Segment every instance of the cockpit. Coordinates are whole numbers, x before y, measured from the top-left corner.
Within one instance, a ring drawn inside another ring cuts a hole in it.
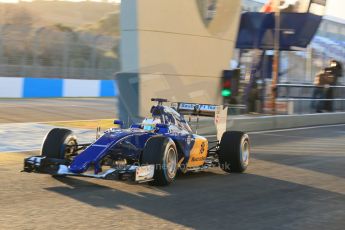
[[[164,124],[168,125],[172,128],[179,129],[186,131],[189,133],[192,133],[192,130],[182,115],[181,115],[175,110],[174,109],[167,106],[153,106],[151,110],[151,115],[153,116],[144,119],[142,123],[143,127],[144,130],[149,131],[155,130],[156,125],[159,124]]]

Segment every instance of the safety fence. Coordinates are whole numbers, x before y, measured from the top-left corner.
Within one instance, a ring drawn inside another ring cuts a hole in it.
[[[345,86],[328,86],[318,87],[314,85],[300,84],[278,84],[278,97],[277,102],[281,104],[285,109],[286,114],[305,114],[325,112],[345,112]]]
[[[120,71],[120,64],[118,51],[119,43],[119,38],[106,35],[101,35],[80,31],[70,31],[63,27],[56,26],[40,28],[35,28],[25,25],[0,25],[0,76],[13,77],[36,77],[40,78],[89,79],[113,79],[114,73]]]

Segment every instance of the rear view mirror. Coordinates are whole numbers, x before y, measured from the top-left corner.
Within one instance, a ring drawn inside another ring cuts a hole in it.
[[[156,129],[161,133],[168,133],[169,131],[169,126],[166,124],[156,124]]]
[[[124,124],[123,121],[119,120],[114,120],[114,124],[117,125],[118,125],[122,128]]]

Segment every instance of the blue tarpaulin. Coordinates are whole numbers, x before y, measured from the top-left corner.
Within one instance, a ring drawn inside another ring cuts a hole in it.
[[[255,49],[270,50],[274,49],[275,18],[274,13],[247,12],[242,14],[236,47],[240,49]],[[313,38],[317,31],[323,17],[309,13],[283,13],[282,11],[280,22],[280,50],[293,50],[294,47],[306,48]]]

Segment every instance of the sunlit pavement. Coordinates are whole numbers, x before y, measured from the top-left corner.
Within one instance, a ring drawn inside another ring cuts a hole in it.
[[[55,179],[47,175],[21,173],[23,158],[29,154],[21,153],[0,153],[0,229],[59,229],[63,228],[80,229],[112,229],[116,228],[135,229],[171,229],[186,228],[211,229],[345,229],[345,126],[334,127],[251,135],[252,149],[252,161],[246,174],[226,174],[216,168],[205,172],[179,176],[174,184],[168,187],[153,187],[146,185],[128,184],[121,182],[79,178],[67,178]]]
[[[49,99],[0,99],[0,152],[35,150],[40,148],[43,139],[48,131],[55,127],[55,125],[41,122],[65,121],[70,120],[107,119],[112,119],[116,118],[116,108],[117,98],[51,98]],[[88,143],[96,138],[95,130],[91,130],[76,128],[71,128],[78,137],[79,142]]]
[[[24,151],[37,150],[41,147],[43,139],[48,132],[56,126],[47,124],[31,123],[10,123],[8,124],[0,124],[0,152],[20,152]],[[75,128],[71,128],[77,136],[80,143],[88,143],[93,141],[91,140],[95,140],[96,134],[95,130],[91,130]]]

